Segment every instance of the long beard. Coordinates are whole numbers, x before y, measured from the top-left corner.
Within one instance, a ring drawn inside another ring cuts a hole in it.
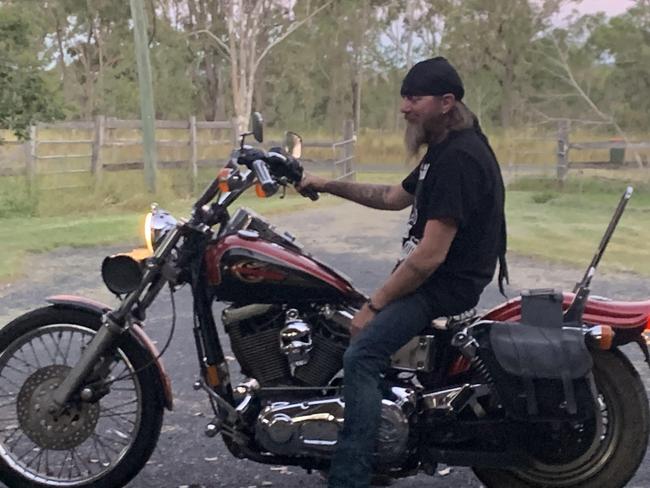
[[[404,142],[407,153],[408,160],[417,157],[423,147],[440,139],[446,131],[445,115],[435,115],[422,122],[407,122],[404,137]]]

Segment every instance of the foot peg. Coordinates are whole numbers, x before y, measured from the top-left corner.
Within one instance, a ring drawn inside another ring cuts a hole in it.
[[[204,432],[206,436],[211,438],[214,437],[221,432],[223,422],[220,420],[215,418],[215,419],[206,426]]]

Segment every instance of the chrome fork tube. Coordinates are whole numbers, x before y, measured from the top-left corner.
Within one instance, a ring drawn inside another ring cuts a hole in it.
[[[93,339],[82,354],[80,360],[70,371],[63,381],[53,393],[52,398],[55,408],[64,406],[72,393],[79,388],[86,377],[92,370],[97,361],[113,342],[115,338],[123,332],[123,329],[114,323],[110,323],[110,317],[98,331]]]
[[[153,281],[160,270],[160,263],[164,263],[166,258],[181,238],[181,229],[177,226],[165,239],[152,258],[152,265],[145,273],[138,288],[125,298],[118,309],[113,312],[106,313],[102,318],[102,325],[81,356],[78,362],[70,371],[63,381],[52,394],[53,410],[59,409],[64,406],[71,396],[81,385],[99,359],[128,327],[128,317],[132,309],[138,302],[141,295]]]

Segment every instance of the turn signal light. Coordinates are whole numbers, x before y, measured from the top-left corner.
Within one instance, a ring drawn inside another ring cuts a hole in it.
[[[647,320],[645,329],[648,330],[650,330],[650,315]]]
[[[259,198],[265,198],[267,197],[266,193],[262,187],[263,186],[259,183],[258,182],[255,186],[255,190],[256,194]]]
[[[605,325],[599,325],[590,328],[588,334],[591,343],[598,348],[602,350],[610,350],[613,344],[615,333],[611,326]]]
[[[226,193],[230,191],[229,184],[229,179],[232,172],[231,168],[222,168],[218,175],[219,185],[219,189],[222,193]]]
[[[218,370],[216,365],[211,365],[206,368],[205,374],[206,372],[207,382],[210,386],[215,387],[219,385],[220,383],[219,375]]]

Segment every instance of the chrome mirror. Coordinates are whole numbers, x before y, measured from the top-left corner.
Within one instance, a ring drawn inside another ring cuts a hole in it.
[[[284,150],[294,158],[300,158],[302,153],[302,137],[296,133],[289,131],[285,133],[285,145]]]
[[[258,112],[254,112],[252,115],[252,132],[257,142],[263,142],[263,119],[262,115]]]

